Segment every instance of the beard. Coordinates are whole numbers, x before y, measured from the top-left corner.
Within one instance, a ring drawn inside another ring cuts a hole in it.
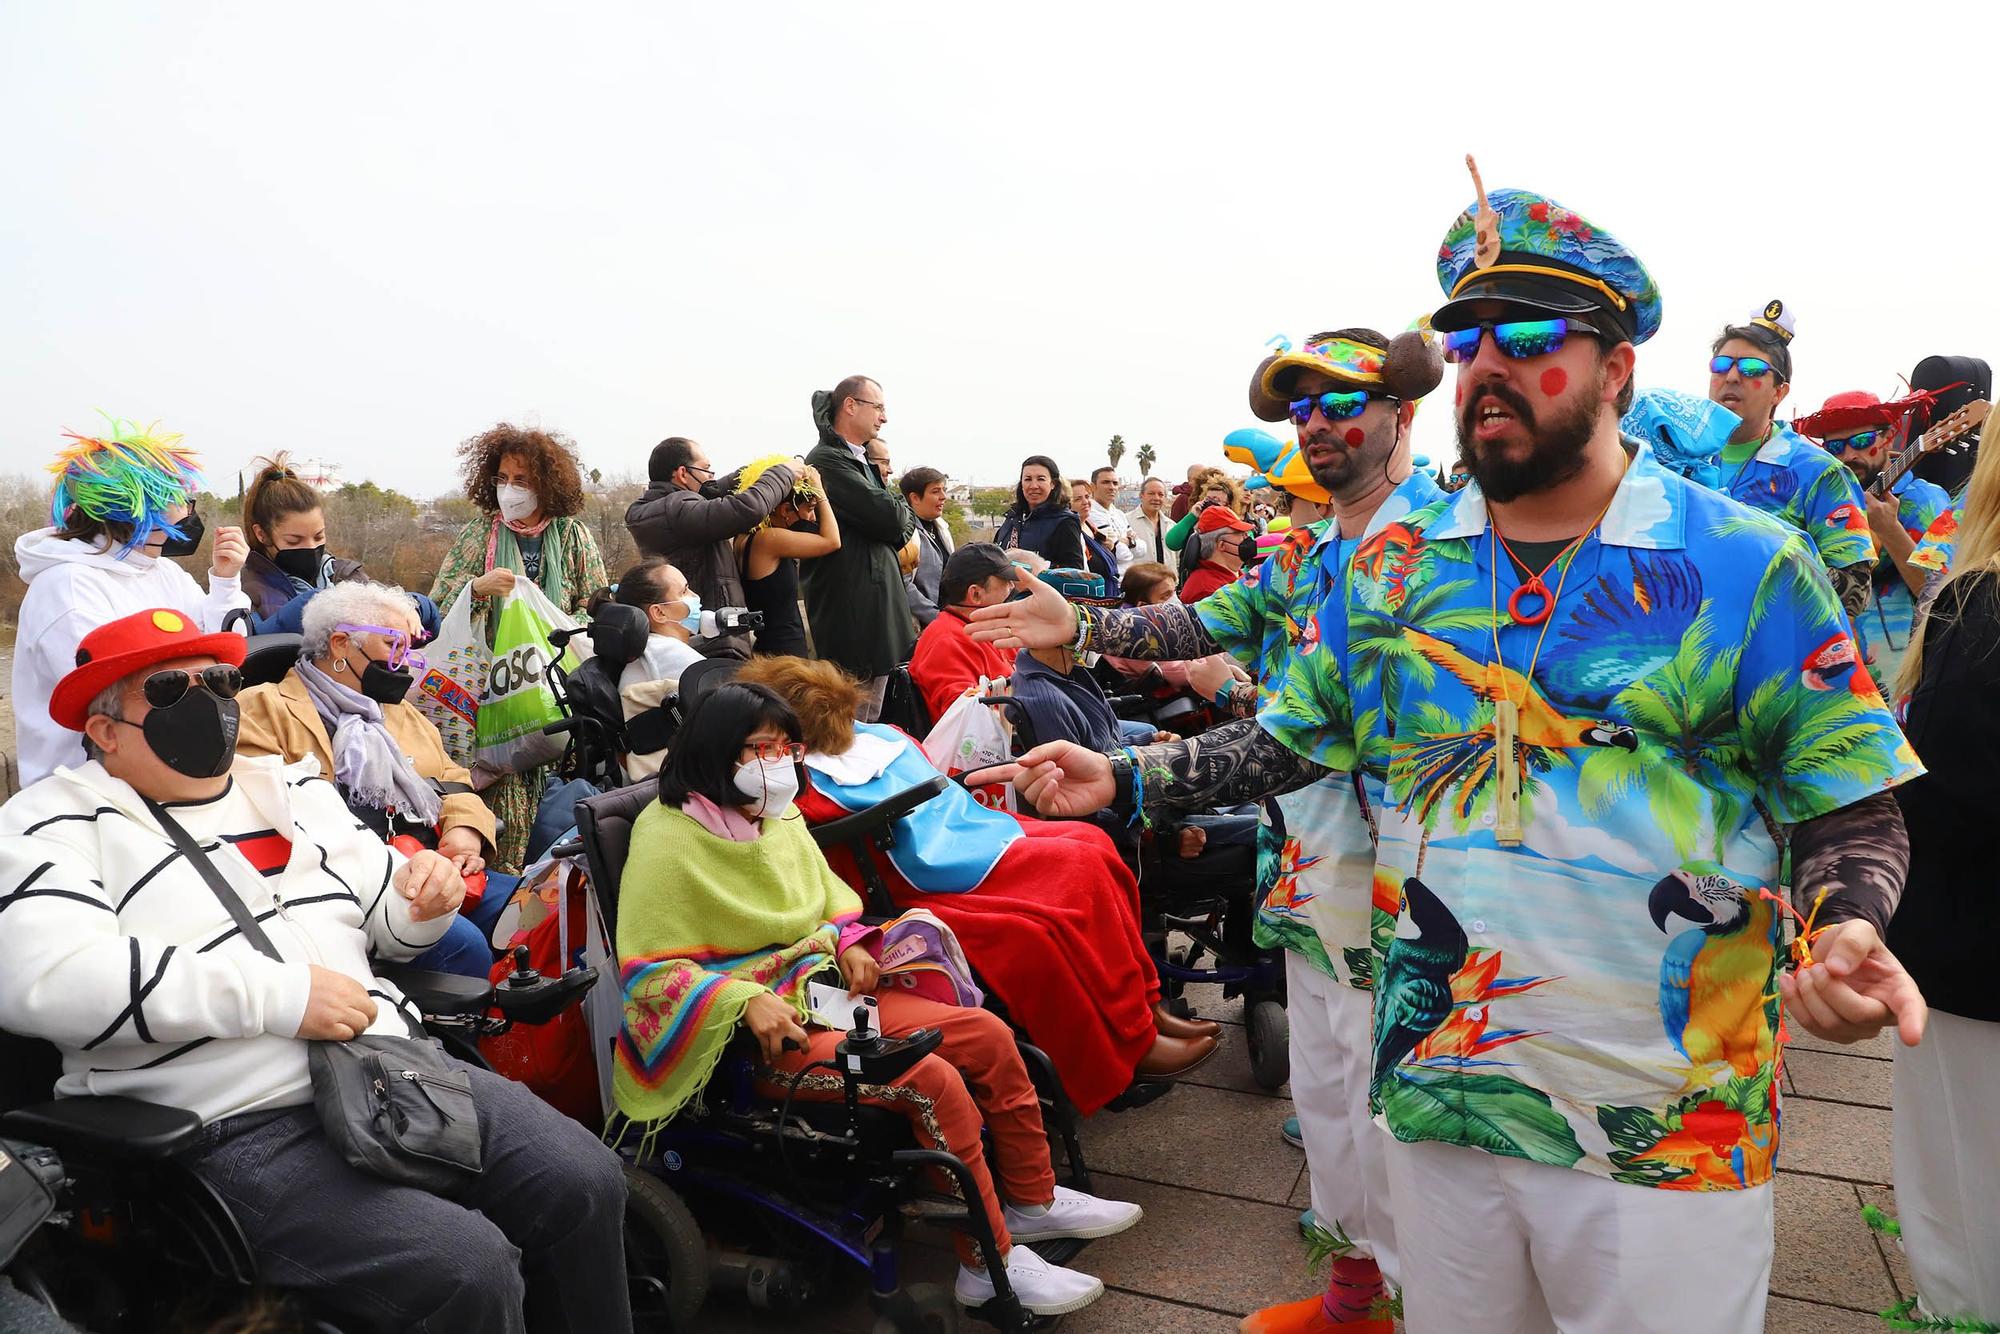
[[[1460,410],[1456,424],[1460,456],[1486,499],[1503,504],[1559,485],[1583,471],[1587,447],[1596,430],[1605,373],[1601,363],[1587,381],[1575,387],[1568,396],[1553,403],[1539,419],[1527,399],[1505,384],[1487,383],[1474,392]],[[1529,434],[1531,445],[1524,458],[1503,457],[1496,443],[1481,443],[1474,438],[1477,413],[1488,398],[1506,407]]]
[[[1359,445],[1348,447],[1343,438],[1347,426],[1326,426],[1299,442],[1313,481],[1330,493],[1342,493],[1363,478],[1372,477],[1377,470],[1386,473],[1387,461],[1394,449],[1398,439],[1398,418],[1392,413],[1365,429],[1365,437]],[[1332,451],[1323,461],[1315,463],[1311,454],[1315,446],[1324,446]]]

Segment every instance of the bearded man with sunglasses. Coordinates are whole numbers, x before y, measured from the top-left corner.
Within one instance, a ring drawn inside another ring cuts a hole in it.
[[[0,903],[7,929],[7,965],[0,969],[0,1029],[56,1044],[64,1058],[56,1096],[123,1095],[193,1112],[205,1127],[182,1161],[224,1198],[255,1252],[259,1281],[299,1290],[370,1327],[524,1331],[523,1278],[560,1317],[538,1329],[629,1329],[622,1251],[623,1179],[618,1159],[596,1137],[513,1081],[463,1065],[479,1112],[483,1175],[453,1201],[360,1172],[331,1146],[314,1106],[308,1047],[367,1034],[410,1036],[422,1016],[372,965],[373,958],[409,959],[437,942],[456,912],[463,885],[449,858],[428,850],[406,857],[357,824],[334,784],[316,775],[316,764],[235,756],[243,638],[203,632],[178,611],[157,608],[115,620],[86,635],[47,705],[54,720],[86,737],[90,761],[57,770],[0,807]],[[236,923],[249,918],[260,928],[253,940]]]
[[[1908,867],[1908,842],[1889,789],[1921,769],[1857,657],[1842,613],[1803,535],[1671,472],[1617,426],[1630,397],[1636,347],[1659,328],[1660,296],[1645,268],[1612,235],[1544,196],[1509,190],[1482,197],[1448,229],[1436,265],[1448,301],[1432,318],[1457,366],[1458,438],[1474,482],[1364,542],[1314,616],[1319,648],[1290,656],[1284,686],[1250,735],[1112,757],[1047,746],[1023,755],[1016,785],[1043,814],[1253,799],[1354,769],[1375,846],[1371,1095],[1386,1141],[1406,1327],[1412,1332],[1761,1331],[1773,1249],[1772,1167],[1778,1146],[1777,1039],[1782,1020],[1831,1041],[1859,1041],[1892,1024],[1913,1045],[1926,1022],[1922,995],[1880,939]],[[1797,973],[1782,972],[1779,826],[1813,922]]]
[[[1145,660],[1197,659],[1224,650],[1254,675],[1260,690],[1238,689],[1225,680],[1219,702],[1245,716],[1276,699],[1292,656],[1321,650],[1316,609],[1357,547],[1441,495],[1429,474],[1411,469],[1409,430],[1418,399],[1437,385],[1441,371],[1434,350],[1417,334],[1391,340],[1372,328],[1356,326],[1316,334],[1257,365],[1251,378],[1250,407],[1262,421],[1292,421],[1312,479],[1330,495],[1332,518],[1293,530],[1275,554],[1193,605],[1177,602],[1131,609],[1071,608],[1041,580],[1022,580],[1028,599],[971,611],[972,638],[1037,649],[1065,645]],[[1254,936],[1261,944],[1286,949],[1291,1087],[1297,1117],[1283,1132],[1307,1152],[1312,1208],[1300,1223],[1314,1249],[1333,1256],[1324,1292],[1253,1312],[1242,1327],[1257,1334],[1388,1333],[1394,1322],[1384,1311],[1398,1268],[1382,1138],[1368,1111],[1370,949],[1372,848],[1349,775],[1333,771],[1296,790],[1282,790],[1258,833],[1264,875]],[[1246,717],[1193,740],[1119,754],[1233,752],[1263,733]],[[1194,798],[1176,807],[1197,811],[1210,804]]]
[[[1719,458],[1724,493],[1744,504],[1774,516],[1806,534],[1833,583],[1843,609],[1858,618],[1869,601],[1869,582],[1876,555],[1865,499],[1853,476],[1774,414],[1790,393],[1792,374],[1791,344],[1795,331],[1795,317],[1775,298],[1744,323],[1725,328],[1713,341],[1708,396],[1741,418]]]
[[[1894,456],[1894,448],[1909,419],[1909,404],[1887,404],[1868,391],[1847,391],[1830,396],[1818,411],[1798,419],[1794,425],[1801,435],[1817,440],[1828,455],[1846,466],[1862,489],[1869,524],[1880,558],[1872,572],[1870,604],[1856,618],[1856,627],[1872,677],[1881,682],[1893,681],[1913,632],[1917,600],[1929,571],[1913,557],[1918,544],[1940,516],[1952,507],[1946,490],[1906,470],[1882,496],[1873,490]]]

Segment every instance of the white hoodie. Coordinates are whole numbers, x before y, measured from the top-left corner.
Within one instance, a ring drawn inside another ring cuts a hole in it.
[[[371,956],[410,959],[440,939],[452,914],[417,923],[391,878],[406,859],[356,823],[334,785],[320,778],[312,758],[289,766],[267,755],[234,761],[232,799],[291,842],[288,862],[276,875],[260,876],[238,855],[212,858],[284,960],[272,960],[241,935],[226,908],[151,816],[137,791],[95,762],[60,769],[0,807],[0,909],[4,909],[6,960],[0,971],[0,1029],[56,1042],[64,1057],[57,1095],[118,1094],[187,1108],[207,1121],[265,1107],[309,1103],[308,1043],[297,1037],[310,992],[310,963],[360,980],[379,1003],[370,1032],[407,1035],[398,989],[373,974]]]
[[[90,542],[58,539],[54,527],[23,534],[14,545],[20,576],[29,588],[21,607],[13,666],[12,701],[18,740],[20,781],[25,787],[64,765],[78,765],[85,759],[80,734],[60,727],[48,716],[48,705],[57,682],[75,668],[75,651],[86,633],[120,617],[155,608],[177,610],[206,631],[220,631],[224,617],[234,608],[250,606],[237,577],[210,576],[207,594],[175,561],[149,556],[137,548],[120,559],[117,545],[104,548]]]

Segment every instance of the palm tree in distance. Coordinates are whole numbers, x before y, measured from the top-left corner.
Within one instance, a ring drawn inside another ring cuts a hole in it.
[[[1136,454],[1136,462],[1143,479],[1149,476],[1157,456],[1153,446],[1149,443],[1143,443],[1139,448]]]

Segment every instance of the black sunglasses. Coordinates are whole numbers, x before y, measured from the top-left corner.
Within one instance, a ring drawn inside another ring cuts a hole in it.
[[[168,709],[179,702],[197,685],[221,699],[234,699],[242,687],[242,677],[238,668],[224,663],[216,663],[202,669],[167,669],[148,675],[143,684],[144,697],[151,708]]]

